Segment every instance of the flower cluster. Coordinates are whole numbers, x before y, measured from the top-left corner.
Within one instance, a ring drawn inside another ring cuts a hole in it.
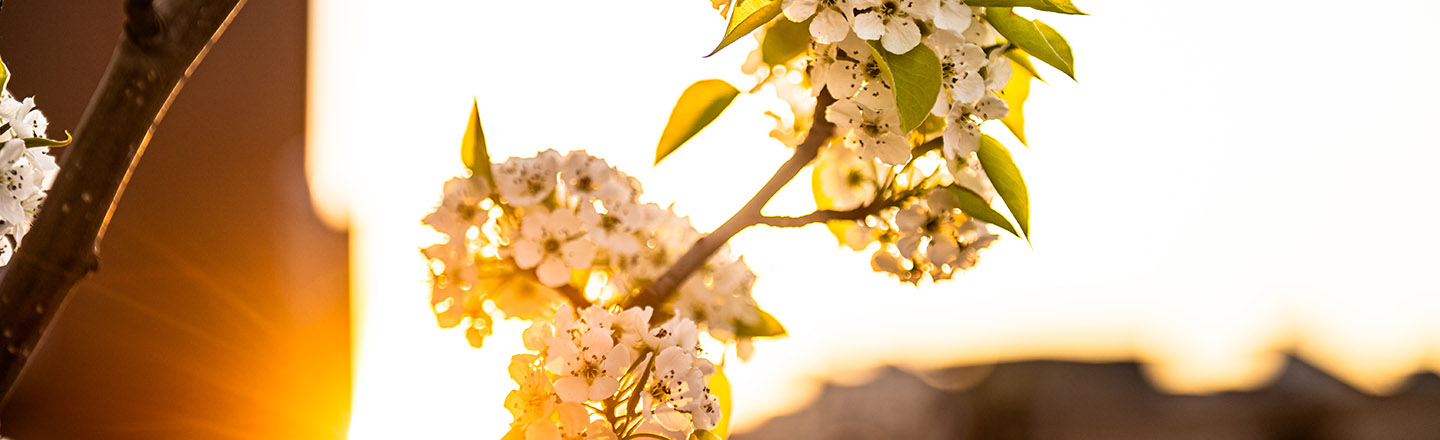
[[[985,224],[962,213],[950,190],[966,191],[988,202],[998,196],[978,158],[982,123],[1009,115],[1008,104],[999,94],[1011,79],[1012,61],[1005,53],[1014,47],[1003,42],[985,17],[983,8],[968,6],[960,0],[783,0],[783,17],[755,36],[762,41],[775,27],[808,23],[809,49],[794,59],[761,70],[766,44],[756,48],[743,69],[762,79],[755,91],[768,84],[793,111],[791,115],[779,116],[772,136],[791,146],[798,144],[815,109],[814,97],[826,90],[836,101],[824,110],[823,118],[836,127],[836,135],[821,152],[814,168],[816,201],[820,208],[840,211],[866,210],[866,217],[851,221],[832,220],[828,224],[843,244],[861,251],[874,244],[873,268],[914,284],[925,276],[940,281],[974,265],[978,252],[996,239]],[[900,55],[918,48],[933,52],[940,61],[941,90],[927,120],[912,131],[901,127],[894,91],[883,75],[881,50]],[[808,87],[809,94],[793,92]]]
[[[58,171],[58,167],[53,157],[49,155],[49,146],[64,144],[45,139],[48,122],[44,115],[36,109],[33,98],[15,99],[6,89],[0,92],[0,265],[6,265],[28,231]]]
[[[686,438],[692,431],[714,429],[721,417],[718,399],[708,388],[709,376],[716,371],[712,362],[700,356],[697,326],[692,320],[676,317],[657,327],[650,326],[651,308],[631,308],[615,313],[595,305],[585,309],[576,316],[567,304],[558,310],[553,323],[538,320],[523,333],[525,348],[535,353],[514,354],[509,370],[518,387],[505,398],[505,406],[514,418],[510,430],[528,440],[553,439],[618,439],[641,433],[670,438]]]
[[[636,180],[581,150],[562,155],[550,149],[528,158],[512,158],[493,166],[493,183],[479,174],[447,181],[441,204],[422,221],[446,236],[445,241],[423,249],[432,269],[432,304],[441,326],[467,325],[471,342],[478,346],[488,333],[495,314],[526,319],[549,319],[561,303],[616,305],[651,284],[701,237],[687,218],[676,215],[671,209],[640,201],[641,187]],[[745,342],[735,329],[759,318],[759,310],[750,293],[756,276],[743,261],[721,248],[679,287],[675,299],[658,310],[661,315],[689,318],[718,340]]]

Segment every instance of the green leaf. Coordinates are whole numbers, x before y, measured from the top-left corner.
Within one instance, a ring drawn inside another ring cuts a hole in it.
[[[1026,69],[1012,69],[1012,74],[1008,82],[998,94],[1007,104],[1010,112],[1000,120],[1015,136],[1020,142],[1028,147],[1028,143],[1024,133],[1024,119],[1023,106],[1029,95],[1032,76]],[[1012,65],[1019,64],[1012,59]]]
[[[461,159],[465,166],[471,170],[472,174],[483,177],[491,188],[495,188],[491,167],[491,162],[478,112],[478,99],[472,102],[472,111],[462,140],[461,153]]]
[[[1023,238],[1008,219],[1002,214],[994,209],[979,195],[966,188],[954,185],[945,187],[955,198],[961,211],[971,217],[998,226],[1016,236]]]
[[[970,6],[1001,7],[1027,7],[1044,11],[1068,14],[1081,15],[1089,15],[1079,10],[1070,0],[969,0],[965,3]]]
[[[756,337],[776,337],[785,336],[787,333],[784,327],[774,316],[767,312],[757,308],[759,318],[758,322],[747,322],[739,320],[735,321],[735,334],[737,338]]]
[[[690,435],[689,440],[724,440],[719,436],[711,431],[697,429]]]
[[[992,7],[986,9],[986,17],[993,27],[1008,40],[1042,61],[1058,69],[1074,79],[1074,62],[1070,46],[1061,35],[1049,26],[1037,20],[1033,21],[1014,14],[1011,7]]]
[[[781,9],[781,0],[736,0],[731,9],[731,14],[726,31],[721,41],[717,46],[707,57],[712,55],[780,15]]]
[[[691,85],[682,93],[670,115],[657,146],[655,158],[656,165],[718,117],[739,93],[738,89],[723,80],[709,79],[699,81]]]
[[[8,67],[4,64],[3,59],[0,59],[0,89],[7,87],[10,74]]]
[[[982,167],[988,176],[992,184],[1010,211],[1020,229],[1028,241],[1030,236],[1029,225],[1029,211],[1028,190],[1021,174],[1008,150],[991,136],[982,134],[978,155]]]
[[[1014,61],[1014,65],[1022,68],[1035,78],[1044,81],[1036,68],[1030,59],[1030,55],[1022,49],[1015,47],[1005,52],[1004,56]]]
[[[66,139],[62,140],[53,140],[39,137],[23,139],[25,147],[29,148],[40,147],[63,147],[71,143],[73,139],[69,132],[65,130]]]
[[[716,396],[720,406],[720,412],[722,416],[717,425],[714,429],[709,431],[721,440],[729,436],[730,417],[726,416],[730,414],[733,407],[733,403],[731,395],[731,387],[727,377],[724,372],[722,367],[717,365],[714,374],[710,375],[707,385],[712,395]]]
[[[811,37],[809,30],[809,20],[797,23],[784,18],[776,20],[765,32],[761,45],[761,59],[766,64],[772,66],[785,64],[803,53],[807,50]]]
[[[901,124],[901,133],[907,133],[917,127],[924,121],[935,104],[940,89],[942,77],[940,61],[933,51],[927,45],[919,45],[904,54],[893,54],[883,48],[879,40],[867,41],[875,58],[878,62],[884,80],[892,87],[898,110]]]

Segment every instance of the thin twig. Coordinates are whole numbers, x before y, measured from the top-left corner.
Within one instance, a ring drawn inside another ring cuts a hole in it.
[[[12,387],[52,318],[75,284],[97,268],[99,243],[134,168],[159,123],[185,81],[246,0],[127,0],[124,6],[126,17],[124,29],[101,84],[91,99],[44,206],[0,282],[0,320],[5,348],[0,357],[0,407],[8,400]]]
[[[756,224],[763,218],[761,211],[780,189],[792,180],[807,165],[816,158],[820,147],[826,143],[833,134],[834,126],[825,119],[825,109],[835,101],[823,88],[818,95],[813,117],[813,123],[803,142],[795,148],[793,155],[781,165],[765,185],[741,208],[716,230],[700,239],[665,272],[638,294],[626,301],[625,307],[650,307],[657,308],[672,296],[676,288],[732,237],[743,229]]]
[[[878,213],[889,207],[898,206],[902,200],[886,200],[858,208],[844,211],[828,210],[820,210],[801,216],[764,216],[759,219],[758,224],[781,228],[801,227],[813,223],[818,223],[833,220],[859,220]]]

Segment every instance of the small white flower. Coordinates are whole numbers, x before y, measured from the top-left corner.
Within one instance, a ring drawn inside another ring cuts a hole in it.
[[[489,218],[488,212],[480,207],[481,202],[489,196],[488,184],[477,178],[461,178],[457,177],[445,182],[442,203],[430,214],[425,217],[422,222],[449,236],[451,240],[464,240],[470,227],[482,227]]]
[[[899,123],[898,112],[891,108],[877,107],[863,104],[860,99],[845,99],[828,106],[825,119],[835,124],[840,131],[848,132],[845,138],[845,145],[856,150],[862,160],[870,160],[876,158],[887,164],[894,165],[902,164],[910,158],[910,145],[906,138],[899,133]],[[861,97],[868,96],[866,92],[862,90]]]
[[[557,420],[543,419],[536,421],[525,430],[525,440],[595,440],[615,437],[614,433],[606,423],[592,423],[588,411],[579,403],[571,403],[567,402],[558,405],[555,409]]]
[[[535,367],[539,357],[532,354],[518,354],[513,356],[509,369],[511,377],[518,384],[518,389],[511,391],[505,398],[504,405],[511,413],[514,420],[512,425],[519,426],[531,423],[549,415],[555,405],[556,397],[552,383],[543,370]]]
[[[951,101],[958,103],[970,103],[982,97],[986,89],[986,83],[980,72],[981,68],[986,66],[987,61],[984,51],[980,46],[944,37],[938,36],[929,40],[934,42],[932,46],[940,60],[942,75],[942,93],[937,96],[937,102],[931,113],[937,116],[943,116],[951,109]]]
[[[631,360],[630,351],[627,347],[614,344],[609,329],[585,326],[576,333],[560,333],[546,341],[549,357],[546,362],[551,372],[559,376],[555,383],[555,391],[562,401],[580,403],[587,401],[600,401],[613,396],[620,386],[619,378],[625,374]]]
[[[986,86],[988,90],[995,91],[999,91],[1003,89],[1011,77],[1013,68],[1010,60],[997,50],[990,55],[986,69]]]
[[[878,178],[875,162],[861,160],[854,150],[842,145],[831,145],[822,152],[817,162],[817,168],[820,173],[820,192],[832,202],[829,209],[842,210],[854,209],[872,202],[876,195]]]
[[[569,194],[581,196],[582,201],[587,198],[594,199],[605,185],[616,180],[620,177],[618,171],[608,165],[603,159],[589,155],[583,149],[567,154],[560,169],[561,180],[566,184],[566,189]]]
[[[640,249],[640,244],[636,236],[637,230],[642,226],[639,205],[622,203],[602,213],[599,212],[593,203],[587,203],[582,201],[579,206],[580,212],[580,218],[586,226],[588,235],[595,244],[611,253],[619,254],[623,257],[636,254]]]
[[[505,201],[515,206],[525,206],[538,204],[553,192],[556,184],[560,158],[559,154],[553,150],[547,150],[532,158],[510,158],[494,168],[494,177],[498,192]]]
[[[570,280],[570,270],[575,269],[585,269],[589,267],[595,254],[595,245],[587,239],[583,233],[580,220],[573,213],[563,210],[548,211],[537,205],[521,219],[520,233],[509,248],[518,266],[524,269],[534,268],[541,283],[553,287],[564,285]]]
[[[794,22],[802,22],[814,15],[814,19],[809,26],[809,31],[816,41],[827,44],[841,41],[849,32],[852,9],[848,4],[848,0],[783,0],[782,5],[782,10],[786,18]]]
[[[931,20],[939,6],[937,0],[852,0],[851,5],[860,12],[855,16],[853,28],[856,34],[861,38],[867,40],[880,39],[883,47],[891,53],[900,54],[906,53],[920,43],[922,35],[917,21]]]
[[[1008,115],[1008,105],[1000,97],[987,93],[972,104],[955,104],[946,116],[946,127],[942,134],[943,145],[942,154],[946,160],[950,173],[957,183],[982,195],[990,193],[988,179],[984,179],[984,175],[975,156],[981,137],[979,126],[982,121],[1002,118]]]

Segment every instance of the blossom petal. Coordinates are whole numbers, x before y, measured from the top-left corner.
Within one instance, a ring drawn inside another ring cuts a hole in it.
[[[875,155],[887,164],[896,165],[905,163],[910,157],[910,153],[909,142],[903,137],[894,133],[885,133],[875,139],[874,145],[871,147],[875,149]]]
[[[782,3],[782,11],[786,18],[794,22],[801,22],[807,19],[814,14],[818,5],[818,0],[784,0]]]
[[[586,383],[584,379],[576,376],[569,376],[558,379],[555,383],[555,393],[565,402],[573,402],[580,403],[586,401],[590,394],[590,385]]]
[[[588,387],[588,394],[589,400],[597,401],[601,401],[614,395],[619,390],[620,384],[616,378],[609,376],[599,376],[594,379],[592,384]]]
[[[867,12],[856,15],[853,25],[854,33],[863,40],[873,40],[879,38],[886,32],[884,20],[877,12]]]
[[[515,241],[510,250],[515,259],[518,266],[524,269],[534,268],[540,261],[542,256],[540,244],[526,238]]]
[[[622,345],[615,345],[606,355],[605,360],[601,365],[601,374],[608,376],[619,376],[624,374],[631,361],[631,356],[629,348]]]
[[[858,125],[862,120],[862,113],[858,104],[851,100],[845,99],[830,105],[826,110],[826,120],[835,124],[843,130],[848,130]]]
[[[832,8],[825,8],[816,15],[809,28],[811,34],[817,42],[824,44],[834,43],[843,40],[849,32],[850,26],[842,13]]]
[[[906,53],[919,44],[922,36],[920,30],[913,20],[906,18],[894,18],[884,24],[883,34],[880,38],[885,49],[891,53],[900,54]]]
[[[570,269],[558,258],[552,256],[544,259],[536,268],[536,274],[540,281],[545,285],[551,287],[556,287],[564,285],[570,280]]]
[[[963,1],[957,0],[941,0],[934,22],[937,27],[944,29],[958,32],[963,31],[970,26],[973,19],[973,15],[970,9]]]
[[[561,253],[565,264],[571,268],[579,269],[588,268],[592,263],[596,250],[595,244],[584,238],[580,238],[566,243],[561,247]]]
[[[859,90],[862,84],[861,72],[858,64],[852,61],[844,60],[837,60],[830,67],[826,75],[826,86],[833,98],[842,99],[851,97]]]

